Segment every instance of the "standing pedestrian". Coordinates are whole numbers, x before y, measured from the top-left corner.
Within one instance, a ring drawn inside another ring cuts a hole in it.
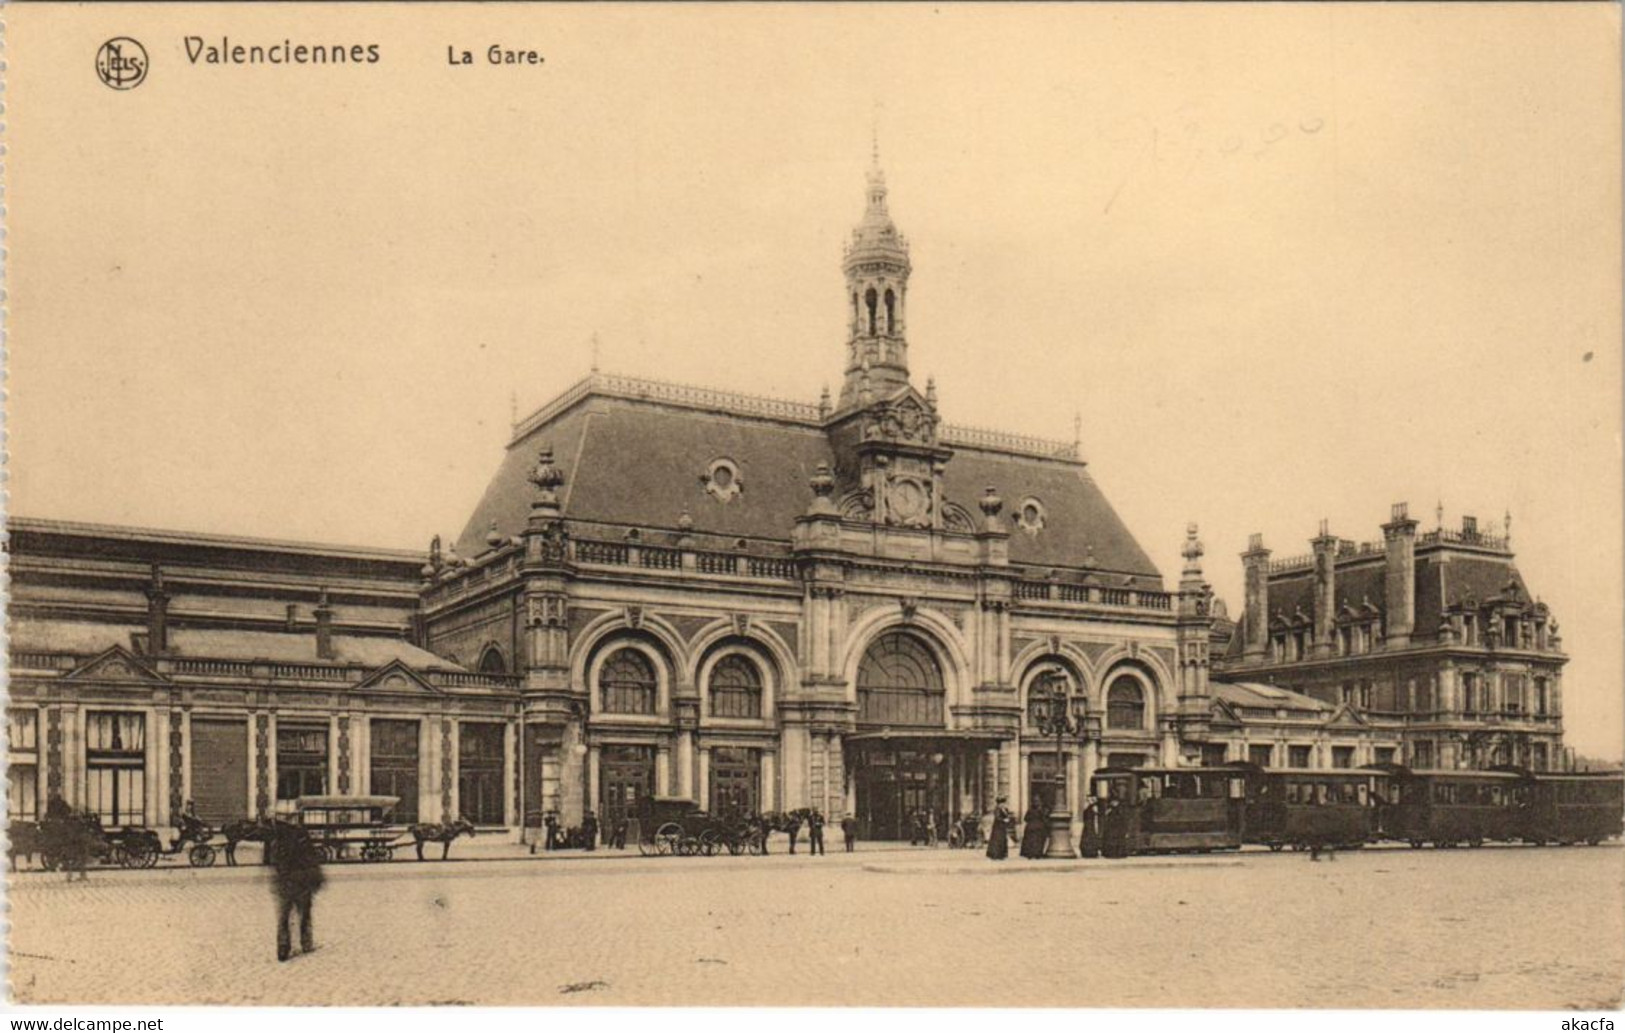
[[[927,813],[925,835],[925,842],[928,847],[936,847],[938,843],[939,834],[935,811]]]
[[[586,850],[592,851],[596,850],[599,828],[599,823],[595,812],[587,811],[583,819],[582,834],[584,841],[583,845]]]
[[[1047,843],[1047,822],[1045,816],[1046,808],[1036,805],[1029,808],[1024,820],[1024,828],[1021,840],[1020,852],[1022,857],[1030,859],[1040,859],[1044,856]]]
[[[787,825],[786,829],[789,839],[789,846],[788,853],[793,856],[796,851],[796,846],[802,823],[801,813],[798,811],[790,813],[787,817]]]
[[[1006,807],[1007,797],[999,797],[992,818],[992,824],[987,847],[986,856],[991,859],[1002,860],[1008,856],[1008,850],[1011,826],[1014,820],[1014,814]]]
[[[823,831],[825,823],[824,817],[817,808],[813,808],[808,816],[809,848],[811,854],[821,856],[825,854]]]
[[[273,868],[272,882],[277,905],[277,959],[285,962],[291,955],[290,915],[296,917],[300,927],[300,949],[303,954],[315,950],[313,931],[313,897],[325,882],[321,856],[304,829],[290,823],[278,821],[273,829],[267,848],[268,859]]]
[[[840,825],[843,832],[845,851],[849,853],[854,852],[858,823],[853,815],[848,814],[842,818]]]

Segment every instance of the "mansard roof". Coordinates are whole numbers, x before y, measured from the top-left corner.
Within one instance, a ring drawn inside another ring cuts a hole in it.
[[[1235,708],[1242,708],[1243,717],[1245,709],[1283,709],[1312,715],[1317,714],[1329,715],[1335,708],[1330,704],[1307,695],[1269,684],[1250,682],[1232,682],[1210,681],[1210,692],[1216,698]]]
[[[691,532],[789,543],[796,518],[805,513],[812,497],[808,482],[820,462],[838,465],[826,429],[831,415],[816,406],[619,378],[592,376],[519,425],[500,466],[455,544],[461,556],[483,553],[492,525],[505,538],[522,534],[537,489],[527,480],[542,447],[549,446],[566,477],[560,500],[567,519],[644,529],[676,529],[685,511],[692,520]],[[990,485],[1005,499],[1007,519],[1030,496],[1042,502],[1046,522],[1035,535],[1013,528],[1008,545],[1012,564],[1080,568],[1090,556],[1092,569],[1160,578],[1156,569],[1067,443],[943,426],[940,440],[955,452],[943,472],[946,499],[975,513],[978,500]],[[709,493],[704,476],[719,458],[736,466],[742,491],[725,502]]]

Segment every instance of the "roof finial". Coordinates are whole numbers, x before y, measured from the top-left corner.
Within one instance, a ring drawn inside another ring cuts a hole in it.
[[[1081,430],[1082,424],[1081,411],[1075,411],[1073,425],[1074,432],[1073,445],[1075,451],[1081,448]]]
[[[874,100],[871,122],[872,150],[872,167],[876,169],[880,168],[878,137],[878,123],[881,104],[878,98]]]
[[[1504,513],[1504,538],[1507,545],[1510,545],[1511,539],[1512,519],[1509,506]]]
[[[518,417],[518,409],[517,390],[510,391],[510,416],[511,430],[516,430],[519,422]]]
[[[598,332],[594,331],[591,336],[591,364],[590,369],[593,374],[599,373],[599,362],[600,344]]]
[[[1442,496],[1438,501],[1436,508],[1436,530],[1442,530],[1443,509]]]

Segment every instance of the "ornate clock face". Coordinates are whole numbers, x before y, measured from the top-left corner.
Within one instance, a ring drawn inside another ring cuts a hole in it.
[[[894,481],[892,496],[893,509],[900,520],[909,522],[924,519],[928,509],[928,497],[926,491],[918,482],[911,480]]]

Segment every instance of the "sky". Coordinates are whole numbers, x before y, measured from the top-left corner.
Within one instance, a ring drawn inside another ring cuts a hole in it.
[[[408,7],[381,5],[17,7],[8,12],[9,505],[19,515],[327,542],[417,548],[460,531],[506,445],[513,397],[524,415],[587,373],[595,346],[604,370],[808,401],[839,381],[845,340],[840,248],[862,211],[865,170],[877,136],[894,217],[913,248],[908,337],[917,385],[934,375],[947,421],[1070,440],[1076,413],[1090,471],[1172,585],[1187,522],[1199,523],[1208,579],[1239,613],[1240,553],[1254,531],[1280,556],[1306,552],[1322,518],[1342,537],[1372,541],[1399,500],[1429,529],[1471,514],[1496,531],[1509,512],[1520,571],[1563,626],[1568,741],[1583,753],[1619,758],[1623,726],[1619,9],[1612,5],[944,6]],[[184,37],[247,43],[378,43],[376,66],[194,66]],[[152,64],[139,88],[113,92],[91,72],[96,47],[115,34],[142,40]],[[541,66],[490,67],[490,44],[537,49]],[[449,65],[446,50],[473,52],[473,67]]]

